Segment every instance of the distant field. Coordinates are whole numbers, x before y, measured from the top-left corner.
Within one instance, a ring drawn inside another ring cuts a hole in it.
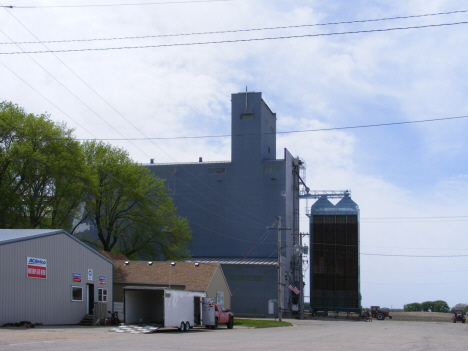
[[[390,314],[393,318],[392,321],[417,321],[438,322],[452,322],[452,313],[428,312],[390,312]]]
[[[452,319],[453,313],[425,312],[390,312],[390,316],[392,316],[392,320],[387,319],[386,317],[385,321],[411,321],[434,322],[443,322],[452,323]],[[328,317],[321,317],[319,316],[313,317],[314,319],[325,318],[333,318],[335,315],[331,311]],[[338,313],[338,318],[346,318],[346,313],[342,312]],[[352,313],[351,317],[357,318],[357,316]]]

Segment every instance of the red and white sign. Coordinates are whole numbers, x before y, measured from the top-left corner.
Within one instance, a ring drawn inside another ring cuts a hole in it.
[[[104,276],[99,276],[99,284],[104,285],[106,285],[106,277]]]
[[[33,278],[37,278],[46,279],[47,261],[46,259],[37,258],[31,257],[27,257],[27,277]]]
[[[79,273],[73,273],[73,282],[81,282],[81,274]]]

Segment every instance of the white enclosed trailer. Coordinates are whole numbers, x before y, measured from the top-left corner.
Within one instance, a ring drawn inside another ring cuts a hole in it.
[[[202,299],[207,295],[203,292],[184,290],[177,290],[165,288],[129,286],[124,288],[124,321],[125,325],[141,324],[153,324],[161,328],[178,328],[183,331],[188,331],[190,327],[202,325]]]

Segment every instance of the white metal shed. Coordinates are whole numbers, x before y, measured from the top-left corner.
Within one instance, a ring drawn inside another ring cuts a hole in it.
[[[0,325],[25,321],[47,325],[66,324],[78,324],[86,314],[92,314],[94,308],[98,302],[101,310],[112,310],[113,292],[113,263],[103,256],[63,230],[37,229],[0,229]]]

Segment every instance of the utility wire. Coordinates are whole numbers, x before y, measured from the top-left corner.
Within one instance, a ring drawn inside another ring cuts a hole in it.
[[[377,256],[396,257],[402,257],[421,258],[449,258],[464,257],[468,257],[468,255],[411,255],[391,254],[383,254],[365,253],[359,253],[362,255],[373,256]]]
[[[144,140],[166,140],[189,139],[219,138],[242,136],[268,135],[281,134],[286,134],[301,133],[316,132],[329,131],[353,129],[357,129],[379,127],[398,125],[433,122],[451,120],[464,119],[468,118],[468,114],[464,116],[449,117],[430,119],[418,120],[412,121],[394,122],[375,124],[351,126],[326,128],[314,129],[295,130],[289,131],[281,131],[261,133],[231,134],[215,135],[193,136],[164,137],[134,138],[123,139],[117,138],[101,138],[95,140],[104,141],[116,141],[129,140],[133,141]],[[76,139],[84,141],[88,139]]]
[[[128,141],[149,158],[151,157],[144,151],[127,138],[96,112],[70,90],[33,58],[28,54],[29,57],[65,89],[92,112],[124,138],[122,140]],[[146,138],[146,135],[135,125],[116,109],[96,91],[57,56],[58,55],[53,54],[63,65],[81,81],[105,103],[142,135]],[[227,198],[220,193],[218,193],[220,197],[225,199],[247,214],[248,212],[246,209]],[[187,169],[184,169],[201,183],[211,190],[216,191],[207,184],[197,177],[194,173]],[[24,24],[9,11],[6,11],[17,21],[35,38],[39,40]],[[168,156],[175,161],[175,159],[153,141],[150,140],[156,147]],[[256,224],[253,220],[247,219],[263,228],[263,225],[258,222]],[[234,212],[221,204],[216,204],[220,207],[225,208],[230,211]],[[206,211],[213,212],[199,205],[198,206]],[[5,36],[11,40],[12,39],[0,30]],[[189,185],[193,189],[194,189],[201,194],[203,193]],[[188,199],[181,195],[182,199],[188,200]],[[263,220],[263,219],[255,215],[259,220]],[[41,44],[46,48],[49,49],[45,44]],[[238,216],[246,218],[244,216],[239,214]],[[231,219],[227,219],[233,222],[236,222]],[[23,50],[18,44],[17,46],[22,50]]]
[[[324,253],[328,253],[336,255],[336,254],[350,256],[356,256],[361,255],[370,256],[393,257],[397,257],[420,258],[453,258],[468,257],[468,254],[458,255],[421,255],[399,254],[388,254],[372,253],[368,253],[356,252],[356,247],[353,245],[333,245],[337,246],[338,250],[323,250],[319,248],[314,248],[312,245],[309,251],[314,252],[314,256],[318,257],[322,257]],[[342,248],[342,246],[350,246],[353,250],[347,250]]]
[[[105,48],[95,48],[73,49],[54,50],[36,51],[2,52],[1,55],[30,54],[55,53],[77,52],[92,51],[105,51],[116,50],[139,49],[173,47],[205,45],[245,42],[253,42],[274,40],[293,39],[297,38],[318,37],[366,33],[383,32],[402,30],[417,29],[459,25],[464,24],[468,24],[468,21],[463,21],[461,22],[447,23],[427,25],[403,27],[398,27],[383,29],[378,29],[354,31],[338,32],[331,33],[311,34],[288,36],[243,39],[227,40],[202,42],[180,43],[152,45],[136,46],[129,46]]]
[[[120,37],[102,38],[57,40],[41,41],[35,41],[15,42],[19,44],[57,43],[83,42],[100,41],[127,40],[157,38],[174,37],[185,36],[204,35],[221,34],[249,32],[284,29],[303,28],[347,24],[351,24],[373,22],[394,20],[416,18],[463,13],[468,12],[468,10],[460,10],[458,11],[444,12],[418,15],[404,16],[391,17],[375,19],[358,20],[312,24],[298,25],[282,26],[258,28],[219,31],[199,32],[172,34],[152,35],[140,36]],[[10,45],[14,43],[5,42],[4,43],[0,43],[0,45]]]
[[[131,6],[154,5],[163,5],[178,4],[197,3],[216,2],[220,2],[235,1],[233,0],[192,0],[190,1],[175,1],[159,2],[137,3],[108,4],[102,4],[80,5],[54,5],[32,6],[24,6],[8,5],[0,6],[1,7],[12,9],[27,9],[56,8],[74,8],[97,7],[108,7],[127,6]]]

